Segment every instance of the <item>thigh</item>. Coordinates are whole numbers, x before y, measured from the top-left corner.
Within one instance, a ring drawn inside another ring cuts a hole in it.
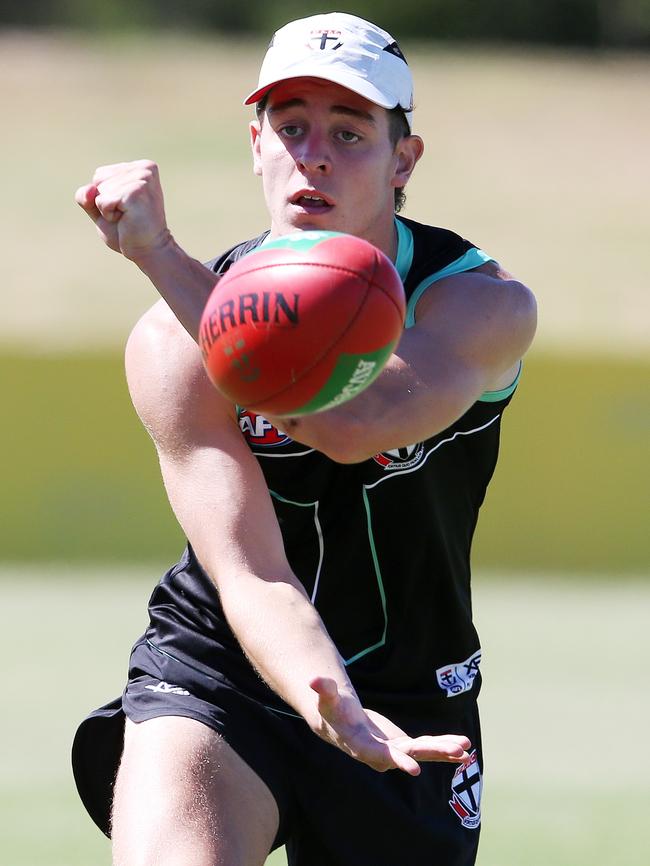
[[[169,866],[262,866],[272,846],[278,830],[278,808],[269,788],[238,754],[213,730],[195,719],[176,716],[163,716],[136,723],[126,719],[124,750],[114,790],[112,833],[115,866],[147,865]]]

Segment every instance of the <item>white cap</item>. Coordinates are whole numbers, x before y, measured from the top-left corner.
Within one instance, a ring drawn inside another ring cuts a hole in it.
[[[409,67],[395,40],[385,31],[371,23],[350,14],[334,12],[321,14],[290,22],[275,33],[261,67],[258,87],[244,100],[247,105],[261,100],[275,84],[288,79],[303,77],[321,78],[338,84],[387,109],[399,106],[404,110],[410,129],[412,125],[413,97],[413,83]]]

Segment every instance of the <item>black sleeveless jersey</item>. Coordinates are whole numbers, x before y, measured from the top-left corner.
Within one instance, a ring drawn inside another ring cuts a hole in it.
[[[470,549],[477,518],[498,454],[500,418],[514,391],[515,383],[509,388],[485,394],[453,425],[423,442],[379,454],[359,464],[342,465],[288,437],[261,416],[240,408],[239,425],[265,476],[282,533],[288,560],[319,612],[365,705],[387,709],[404,704],[427,711],[461,710],[461,705],[475,700],[480,686],[480,644],[473,624],[470,590]],[[155,591],[150,604],[151,625],[146,637],[150,644],[276,708],[286,708],[252,671],[225,620],[218,595],[189,546],[179,564],[169,571]],[[404,282],[408,302],[406,327],[413,325],[415,304],[424,290],[438,278],[475,268],[490,257],[452,232],[397,218],[399,247],[396,265]],[[224,273],[231,264],[266,239],[264,235],[233,248],[208,265],[217,273]]]

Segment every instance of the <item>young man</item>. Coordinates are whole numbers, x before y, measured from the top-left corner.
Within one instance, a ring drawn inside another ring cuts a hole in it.
[[[155,441],[169,499],[190,543],[183,557],[161,580],[150,599],[150,626],[133,650],[124,696],[91,715],[78,729],[73,758],[79,791],[94,819],[113,838],[115,863],[261,866],[270,850],[286,842],[290,862],[299,866],[465,866],[474,862],[479,834],[482,757],[476,704],[481,649],[471,619],[469,552],[477,514],[496,461],[500,418],[516,386],[521,358],[533,337],[536,310],[531,294],[484,253],[451,232],[396,218],[394,205],[423,151],[422,140],[411,133],[412,79],[405,58],[389,34],[353,16],[333,13],[293,22],[276,33],[249,102],[258,104],[251,130],[254,171],[262,178],[271,231],[226,252],[205,267],[179,248],[167,229],[157,168],[145,161],[103,167],[75,195],[108,246],[135,261],[164,297],[135,325],[125,357],[130,391],[139,416]],[[345,231],[368,239],[392,258],[405,283],[409,317],[402,341],[377,381],[353,401],[327,413],[297,419],[267,419],[227,402],[206,380],[195,341],[202,309],[218,274],[265,239],[308,228]]]

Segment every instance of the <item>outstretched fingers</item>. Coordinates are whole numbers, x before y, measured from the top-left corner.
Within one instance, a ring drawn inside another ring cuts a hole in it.
[[[403,750],[399,745],[394,742],[389,741],[385,744],[393,766],[387,766],[386,769],[398,769],[414,777],[420,775],[421,769],[418,762],[412,754],[407,750]]]
[[[451,734],[438,736],[422,736],[404,741],[397,740],[398,746],[415,759],[419,761],[435,761],[442,762],[463,763],[469,760],[469,750],[472,742],[465,736]]]
[[[358,703],[340,692],[337,682],[330,677],[316,677],[309,684],[318,697],[318,712],[322,721],[320,736],[381,773],[391,769],[398,769],[412,776],[420,775],[421,769],[418,762],[439,762],[462,763],[469,761],[470,740],[465,736],[453,734],[434,736],[427,735],[412,738],[387,718],[371,710],[364,710]]]

